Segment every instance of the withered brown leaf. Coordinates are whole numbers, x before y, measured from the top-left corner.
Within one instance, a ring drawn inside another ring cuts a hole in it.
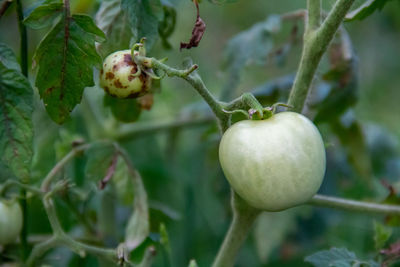
[[[185,43],[181,42],[180,47],[180,51],[183,48],[189,49],[193,47],[197,47],[199,44],[203,36],[206,29],[206,25],[204,21],[200,18],[198,2],[195,0],[195,3],[197,11],[197,17],[195,25],[192,31],[192,35],[190,41],[187,43]]]

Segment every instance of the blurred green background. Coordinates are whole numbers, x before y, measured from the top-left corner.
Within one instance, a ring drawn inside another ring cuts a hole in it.
[[[333,131],[329,122],[318,124],[327,146],[328,167],[326,177],[320,193],[374,201],[383,201],[389,194],[381,180],[399,188],[400,166],[400,3],[392,0],[382,10],[363,20],[344,24],[351,38],[357,66],[356,72],[358,79],[358,102],[339,118],[345,123],[348,118],[359,123],[361,133],[345,132],[346,140]],[[210,266],[228,228],[231,216],[229,204],[230,190],[218,163],[218,132],[216,126],[211,123],[193,128],[138,136],[122,143],[143,178],[150,202],[152,231],[156,240],[159,223],[165,223],[171,244],[173,266],[185,266],[194,257],[200,266]],[[374,244],[374,221],[391,225],[394,234],[385,246],[396,241],[399,235],[399,220],[374,216],[303,206],[278,213],[265,213],[259,219],[239,255],[237,266],[311,266],[304,262],[304,257],[322,249],[333,247],[346,247],[364,259],[379,258],[379,251]],[[195,7],[189,0],[171,1],[177,9],[177,24],[170,41],[173,50],[164,50],[159,42],[149,54],[159,58],[168,56],[170,66],[180,66],[183,59],[189,56],[199,65],[199,72],[208,88],[217,96],[230,77],[222,69],[223,54],[229,39],[269,16],[306,8],[306,1],[298,0],[267,1],[263,0],[242,1],[224,5],[216,5],[204,0],[200,6],[200,13],[208,28],[199,47],[179,52],[179,42],[189,40],[195,17]],[[90,139],[95,130],[87,116],[87,107],[91,106],[111,128],[118,124],[103,107],[103,92],[99,87],[86,88],[83,104],[76,108],[70,120],[64,126],[58,126],[49,119],[38,96],[34,117],[35,137],[34,180],[39,181],[68,149],[70,142],[78,137]],[[76,202],[89,219],[101,226],[104,212],[114,227],[105,240],[106,245],[115,246],[123,236],[129,205],[122,205],[113,191],[98,192],[91,187],[85,187],[85,158],[77,158],[65,173],[66,177],[72,179],[89,195],[85,204]],[[155,94],[153,109],[143,112],[138,123],[171,121],[186,116],[199,117],[210,113],[194,90],[184,81],[174,78],[162,79],[161,91]],[[302,24],[299,20],[298,39],[284,61],[278,64],[271,60],[262,66],[251,64],[244,69],[235,96],[281,76],[295,73],[301,51]],[[6,42],[18,55],[19,39],[15,14],[10,12],[0,22],[0,42]],[[64,249],[57,249],[46,258],[58,266],[98,266],[95,258],[80,259]],[[45,215],[38,202],[32,198],[29,227],[33,236],[48,233],[49,229]],[[83,230],[71,213],[60,213],[65,228],[79,235]],[[274,36],[274,47],[279,48],[287,39],[294,22],[283,22],[281,31]],[[72,1],[79,11],[95,15],[99,3],[92,1]],[[28,30],[30,57],[45,32]],[[167,253],[161,249],[154,266],[169,266]],[[329,70],[326,57],[317,72],[321,75]],[[333,5],[334,1],[322,1],[326,11]],[[35,1],[23,1],[27,7]],[[154,241],[150,237],[143,246]],[[62,262],[56,260],[62,254]],[[66,204],[59,202],[59,208]],[[356,6],[364,1],[356,1]],[[361,135],[364,139],[358,144]]]

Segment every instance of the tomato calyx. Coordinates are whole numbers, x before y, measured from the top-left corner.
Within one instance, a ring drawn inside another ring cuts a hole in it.
[[[278,102],[269,107],[263,107],[253,94],[249,93],[246,93],[236,100],[228,107],[223,109],[224,113],[231,114],[240,113],[246,116],[250,120],[265,120],[269,118],[274,115],[277,111],[278,106],[290,108],[292,106],[286,105],[288,104]]]
[[[277,102],[270,107],[264,107],[262,110],[262,116],[259,116],[257,112],[256,110],[252,109],[251,109],[248,111],[250,119],[255,120],[264,120],[269,118],[275,114],[276,114],[278,106],[279,107],[284,107],[289,108],[293,107],[284,103]],[[253,118],[252,114],[257,114],[258,116],[254,117]]]
[[[135,77],[139,76],[143,72],[150,77],[155,80],[159,80],[163,78],[165,76],[157,76],[153,71],[153,66],[152,59],[147,57],[146,56],[146,52],[145,43],[146,39],[144,36],[140,41],[140,42],[133,45],[131,49],[131,56],[133,60],[137,67],[137,71],[134,75]],[[161,59],[162,62],[168,60],[166,59]]]

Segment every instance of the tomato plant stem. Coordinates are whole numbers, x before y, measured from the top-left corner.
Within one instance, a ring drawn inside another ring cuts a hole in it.
[[[333,37],[354,1],[355,0],[337,0],[334,6],[320,27],[321,11],[321,0],[307,0],[307,6],[308,10],[306,20],[306,29],[304,35],[304,40],[301,60],[289,98],[288,105],[293,107],[290,110],[301,113],[315,73],[321,59]],[[234,265],[235,258],[251,227],[259,212],[250,207],[242,201],[243,205],[236,205],[238,197],[235,193],[232,198],[233,202],[232,206],[234,214],[233,221],[212,267],[229,267]],[[240,98],[229,104],[220,103],[214,106],[219,108],[234,107],[244,102]],[[222,129],[223,131],[229,126],[229,119],[225,121],[225,125]],[[317,198],[312,200],[320,203]],[[247,205],[247,208],[242,209],[240,208]],[[218,113],[214,112],[218,118]]]
[[[114,138],[119,141],[123,141],[132,140],[132,138],[136,138],[142,136],[146,136],[149,134],[168,131],[173,131],[178,129],[185,128],[197,127],[210,124],[211,122],[215,122],[215,118],[212,116],[208,116],[208,117],[184,119],[180,119],[173,121],[167,122],[139,123],[141,122],[136,123],[130,127],[120,131]]]
[[[308,0],[308,21],[304,37],[304,41],[302,54],[299,67],[296,76],[289,98],[288,104],[292,106],[292,111],[298,112],[302,112],[303,107],[309,91],[315,72],[324,53],[337,30],[354,1],[355,0],[338,0],[320,27],[315,29],[316,24],[320,15],[316,18],[319,2],[315,0]]]
[[[2,187],[0,187],[0,196],[1,196],[6,192],[8,188],[13,187],[13,186],[25,189],[25,190],[35,194],[41,195],[43,193],[37,187],[26,185],[28,184],[21,183],[15,180],[9,179],[3,183]]]
[[[251,207],[240,198],[236,193],[232,193],[232,200],[233,218],[232,222],[223,242],[223,243],[213,264],[212,267],[229,267],[234,266],[235,261],[236,257],[252,226],[260,211],[255,209]]]
[[[78,154],[84,151],[90,147],[90,146],[91,145],[87,144],[86,145],[82,145],[74,148],[63,158],[58,162],[48,174],[43,181],[41,186],[41,190],[46,193],[49,189],[50,185],[52,181],[58,173],[60,171],[61,171],[64,166],[69,162]]]
[[[255,97],[253,94],[249,93],[244,93],[239,97],[228,103],[223,106],[225,110],[231,111],[239,109],[247,110],[251,108],[258,110],[262,112],[263,107]]]
[[[86,144],[74,148],[63,158],[61,159],[49,173],[42,184],[40,193],[45,194],[42,199],[45,210],[53,232],[53,236],[34,247],[27,261],[27,266],[34,266],[36,260],[40,257],[47,251],[57,246],[65,246],[67,247],[82,257],[83,257],[88,253],[95,255],[115,264],[117,261],[125,266],[133,266],[132,263],[125,261],[126,257],[124,248],[121,253],[120,248],[115,249],[103,248],[82,243],[74,239],[65,233],[59,221],[54,203],[52,198],[57,192],[67,190],[68,188],[68,183],[66,180],[58,182],[50,189],[50,186],[57,173],[72,159],[78,154],[89,148],[93,144]],[[139,175],[129,160],[125,152],[119,148],[117,144],[114,144],[127,165],[129,171],[134,180],[135,189],[141,187],[140,192],[136,191],[135,194],[135,209],[148,209],[147,206],[143,206],[143,203],[139,202],[138,197],[142,200],[147,197],[146,193]]]
[[[357,201],[348,199],[340,198],[321,195],[316,195],[307,203],[312,205],[343,210],[350,211],[361,212],[363,213],[393,215],[400,215],[400,206],[394,205],[380,204],[361,201]]]
[[[21,68],[22,74],[26,77],[28,77],[28,50],[27,35],[27,31],[25,26],[23,22],[24,18],[23,11],[23,7],[21,1],[22,0],[16,0],[16,4],[18,19],[18,24],[20,36],[20,48]]]
[[[82,243],[74,239],[66,234],[63,229],[58,219],[56,211],[53,200],[51,198],[55,192],[65,187],[62,185],[59,187],[55,187],[48,193],[43,197],[43,201],[44,207],[48,217],[53,233],[52,237],[35,246],[32,251],[30,256],[27,261],[27,266],[35,266],[35,261],[40,257],[47,251],[57,246],[66,246],[79,255],[83,257],[88,253],[95,255],[108,260],[111,262],[118,262],[118,255],[117,250],[113,249],[102,248]],[[126,266],[131,266],[131,263],[126,263]]]
[[[166,75],[179,77],[187,81],[199,94],[205,101],[209,106],[217,118],[219,122],[220,127],[222,131],[228,127],[226,122],[229,116],[223,112],[222,107],[222,102],[218,101],[211,93],[208,89],[199,75],[195,71],[198,67],[197,65],[193,65],[189,66],[186,70],[179,70],[171,67],[152,57],[150,60],[152,68],[158,69],[164,71]],[[137,59],[142,62],[144,62],[149,59],[138,56]]]
[[[59,243],[59,242],[56,237],[57,236],[53,236],[47,240],[44,241],[34,247],[27,261],[27,266],[34,266],[35,260],[41,256],[47,251],[54,247],[56,247]]]
[[[305,30],[311,30],[311,31],[316,29],[320,26],[321,12],[321,0],[307,0],[308,14],[307,29]]]

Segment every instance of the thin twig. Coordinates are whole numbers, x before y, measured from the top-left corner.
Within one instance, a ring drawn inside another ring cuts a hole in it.
[[[323,195],[316,195],[306,204],[317,206],[337,209],[365,213],[371,213],[389,215],[400,215],[400,206],[396,205],[391,205],[374,203],[370,202],[360,201],[336,197],[327,196]]]
[[[284,20],[288,20],[288,21],[292,20],[305,19],[307,15],[307,10],[305,9],[300,9],[298,10],[297,10],[283,14],[281,15],[281,19]]]
[[[41,187],[42,192],[48,192],[51,183],[57,174],[62,170],[64,166],[68,163],[78,154],[84,151],[90,147],[90,144],[86,144],[76,147],[74,147],[65,157],[58,162],[48,174],[43,181]]]
[[[48,217],[51,227],[53,231],[53,236],[47,240],[40,243],[35,246],[32,251],[27,263],[28,266],[34,266],[36,260],[49,250],[57,246],[65,246],[69,248],[76,253],[82,257],[89,253],[108,260],[112,262],[117,262],[124,259],[118,259],[117,251],[118,250],[114,249],[103,248],[86,244],[73,239],[65,233],[58,219],[55,207],[52,198],[51,200],[52,195],[63,188],[63,183],[60,187],[55,187],[43,197],[43,201],[44,207]],[[128,262],[124,262],[129,266],[133,266]]]
[[[37,188],[33,186],[30,186],[26,184],[24,184],[12,179],[7,179],[2,185],[0,188],[0,196],[6,192],[10,187],[17,187],[25,189],[25,190],[35,194],[41,195],[44,193]]]
[[[168,122],[137,123],[131,127],[126,129],[121,130],[116,136],[115,139],[119,141],[124,141],[129,140],[142,136],[146,136],[150,134],[167,131],[172,131],[177,129],[186,128],[196,127],[206,125],[215,122],[215,118],[210,116],[210,117],[184,119],[180,119],[175,121]]]
[[[203,81],[200,76],[192,72],[198,68],[197,65],[193,65],[185,70],[181,70],[173,68],[169,66],[154,58],[150,58],[151,66],[154,68],[159,69],[165,72],[169,76],[174,76],[179,77],[187,81],[200,95],[204,99],[211,109],[217,118],[222,122],[226,120],[227,115],[222,111],[221,102],[216,99],[210,92],[205,85]],[[137,57],[139,61],[145,61],[149,59]]]

